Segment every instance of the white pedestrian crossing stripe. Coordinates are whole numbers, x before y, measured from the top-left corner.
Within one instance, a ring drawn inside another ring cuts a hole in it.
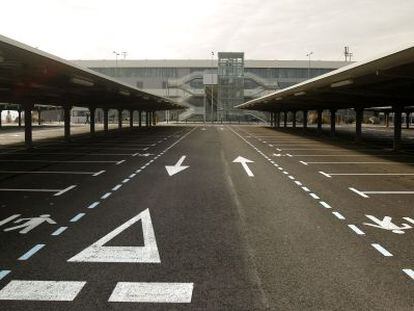
[[[106,235],[67,261],[71,262],[87,262],[136,263],[161,263],[150,213],[148,208],[142,212],[129,220]],[[106,246],[104,245],[125,230],[139,221],[141,219],[143,232],[144,246]]]

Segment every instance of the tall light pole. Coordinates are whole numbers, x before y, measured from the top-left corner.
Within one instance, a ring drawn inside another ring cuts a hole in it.
[[[113,54],[115,54],[115,66],[116,64],[115,69],[115,75],[117,78],[118,74],[118,56],[121,54],[117,53],[119,52],[113,51]]]
[[[214,52],[212,50],[211,55],[211,66],[212,70],[211,77],[212,82],[211,87],[212,92],[211,99],[211,123],[215,122],[214,121],[214,83],[213,79],[214,65],[214,59],[213,61],[214,56]]]
[[[305,55],[308,57],[308,79],[310,79],[310,75],[311,61],[311,56],[313,53],[313,51],[310,52]]]

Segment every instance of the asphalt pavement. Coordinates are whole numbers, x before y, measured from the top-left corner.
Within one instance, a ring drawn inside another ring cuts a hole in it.
[[[180,125],[116,131],[107,137],[78,137],[70,143],[48,141],[29,151],[3,148],[0,155],[0,310],[414,310],[414,263],[413,240],[414,155],[406,152],[396,153],[381,145],[359,144],[257,126],[223,125]]]

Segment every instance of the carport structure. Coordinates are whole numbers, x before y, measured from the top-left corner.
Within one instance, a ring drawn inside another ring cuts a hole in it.
[[[70,140],[70,124],[71,108],[74,106],[90,108],[90,130],[93,135],[95,131],[95,112],[97,108],[103,109],[104,132],[108,132],[108,110],[113,109],[118,110],[118,127],[122,128],[122,111],[127,109],[130,113],[130,126],[133,127],[133,117],[134,111],[138,111],[138,125],[142,126],[142,114],[145,113],[146,126],[151,126],[155,124],[155,111],[178,109],[183,109],[184,107],[168,99],[144,92],[132,86],[85,68],[80,67],[68,61],[13,40],[0,35],[0,104],[0,109],[15,109],[24,112],[25,136],[25,144],[29,149],[32,145],[32,110],[40,110],[44,107],[61,106],[64,112],[64,135],[66,140]]]
[[[236,107],[242,109],[266,111],[271,113],[271,124],[280,128],[281,114],[284,114],[284,126],[286,127],[288,112],[293,113],[293,126],[296,127],[296,112],[303,111],[303,127],[307,128],[308,111],[312,110],[317,111],[317,121],[318,131],[322,131],[322,113],[325,109],[330,111],[330,119],[331,135],[335,136],[336,114],[337,109],[354,109],[356,114],[356,141],[361,140],[363,115],[364,109],[378,107],[388,107],[388,112],[394,112],[394,150],[401,148],[401,125],[403,112],[410,114],[414,100],[414,46],[373,59],[349,65],[315,78],[311,79],[260,98],[249,101]]]

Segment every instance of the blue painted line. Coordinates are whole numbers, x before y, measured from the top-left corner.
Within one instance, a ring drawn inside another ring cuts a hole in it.
[[[0,270],[0,280],[7,276],[11,271],[12,270]]]
[[[96,206],[100,204],[100,202],[98,201],[93,203],[86,208],[91,209],[92,209],[96,207]]]
[[[50,235],[54,236],[58,236],[59,235],[67,229],[69,227],[61,227],[59,228]]]
[[[80,213],[78,214],[71,219],[70,222],[76,222],[80,219],[86,214],[84,213]]]
[[[27,252],[25,254],[18,258],[18,260],[22,260],[21,261],[29,259],[31,257],[46,245],[44,244],[38,244],[33,247]]]

